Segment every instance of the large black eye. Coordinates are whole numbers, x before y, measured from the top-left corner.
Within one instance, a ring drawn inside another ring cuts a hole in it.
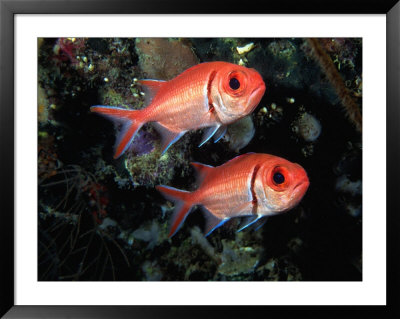
[[[279,185],[280,184],[284,183],[285,179],[284,175],[280,174],[282,173],[277,172],[273,175],[273,179],[275,183]]]
[[[236,90],[240,88],[240,83],[238,79],[234,77],[232,77],[229,82],[229,85],[232,90]]]

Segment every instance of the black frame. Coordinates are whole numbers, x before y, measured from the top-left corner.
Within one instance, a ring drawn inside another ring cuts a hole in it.
[[[98,318],[156,318],[161,317],[204,318],[205,315],[242,317],[257,314],[271,318],[286,316],[298,318],[321,317],[328,318],[364,316],[375,318],[400,318],[399,295],[399,256],[397,243],[399,242],[399,219],[396,213],[400,210],[396,198],[400,157],[397,138],[400,134],[399,118],[400,92],[400,62],[400,3],[396,0],[361,0],[289,1],[266,3],[246,1],[246,7],[233,1],[218,3],[207,0],[198,2],[183,1],[139,0],[134,1],[120,0],[69,0],[50,1],[36,0],[0,0],[0,71],[0,201],[1,205],[0,214],[0,239],[1,245],[0,270],[0,315],[10,318],[60,318],[64,317],[75,318],[93,317]],[[14,145],[14,15],[42,13],[84,14],[123,13],[139,14],[154,13],[188,13],[193,14],[212,13],[365,13],[386,14],[387,24],[387,187],[387,306],[319,306],[315,307],[303,306],[281,307],[283,306],[203,307],[182,306],[178,307],[163,306],[14,306]]]

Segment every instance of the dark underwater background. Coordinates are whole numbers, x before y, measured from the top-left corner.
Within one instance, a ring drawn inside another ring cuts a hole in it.
[[[362,86],[362,38],[327,38],[313,39],[291,38],[193,38],[189,39],[80,38],[38,38],[38,281],[68,280],[173,281],[245,280],[250,281],[362,281],[362,142],[361,138]],[[136,109],[144,107],[144,97],[136,80],[146,78],[168,80],[195,64],[209,61],[225,61],[255,68],[262,76],[266,84],[266,92],[252,115],[230,126],[226,136],[215,144],[210,141],[198,149],[202,134],[198,131],[188,133],[161,156],[158,133],[149,125],[143,127],[124,156],[113,160],[115,130],[112,122],[90,112],[90,105],[113,105]],[[258,230],[248,228],[238,233],[239,218],[232,219],[207,237],[203,237],[204,217],[199,209],[193,210],[175,236],[168,240],[168,230],[173,204],[165,200],[155,189],[154,185],[163,184],[186,190],[195,189],[194,169],[188,164],[193,161],[216,166],[247,152],[267,153],[283,157],[304,167],[309,177],[310,187],[299,205],[287,213],[272,217]]]

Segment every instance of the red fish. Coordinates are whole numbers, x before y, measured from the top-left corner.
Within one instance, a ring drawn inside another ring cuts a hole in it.
[[[155,187],[169,200],[175,202],[175,206],[169,236],[173,236],[181,225],[193,206],[200,205],[205,213],[206,221],[205,234],[208,235],[214,230],[232,217],[244,216],[248,217],[244,226],[239,231],[254,223],[264,216],[270,216],[287,211],[299,203],[309,186],[309,181],[305,170],[299,165],[273,155],[265,154],[248,153],[237,157],[218,167],[214,167],[197,163],[192,163],[198,173],[198,188],[192,192],[183,191],[166,186],[159,186]]]
[[[204,136],[199,146],[204,145],[213,135],[216,143],[225,133],[226,126],[251,113],[259,103],[265,91],[265,85],[260,75],[256,70],[225,62],[207,62],[199,64],[188,69],[170,81],[146,80],[139,81],[144,89],[148,106],[140,110],[133,110],[112,106],[92,106],[91,111],[107,116],[112,119],[122,121],[123,125],[116,143],[114,158],[121,156],[129,146],[138,130],[146,123],[152,122],[162,137],[162,144],[163,154],[174,143],[188,131],[205,128]]]

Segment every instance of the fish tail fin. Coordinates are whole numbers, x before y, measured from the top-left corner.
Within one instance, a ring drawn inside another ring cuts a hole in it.
[[[168,186],[160,185],[155,188],[161,192],[166,199],[175,203],[175,206],[173,214],[171,218],[171,222],[170,229],[168,237],[172,237],[178,230],[183,223],[185,219],[190,212],[192,207],[193,207],[194,203],[192,199],[191,192],[179,190]]]
[[[120,157],[127,149],[131,143],[134,137],[137,132],[142,126],[146,122],[143,110],[131,110],[119,107],[109,106],[105,106],[97,105],[90,108],[91,112],[94,112],[104,116],[118,123],[122,123],[121,128],[117,134],[116,142],[115,147],[114,159]]]

